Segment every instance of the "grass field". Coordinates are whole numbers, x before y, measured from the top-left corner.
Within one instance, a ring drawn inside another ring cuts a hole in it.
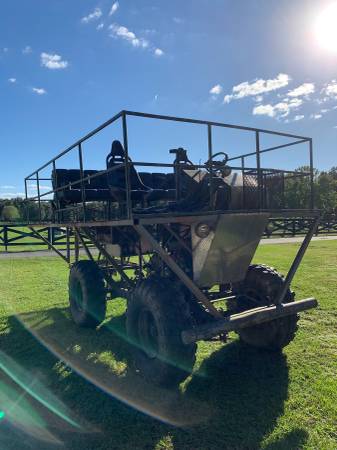
[[[67,268],[61,260],[55,258],[0,260],[0,335],[1,345],[0,406],[6,415],[0,426],[0,449],[57,448],[65,441],[65,448],[76,450],[97,449],[146,450],[285,449],[337,449],[337,241],[313,242],[293,283],[298,298],[316,296],[320,304],[319,309],[302,314],[296,339],[287,347],[282,355],[272,355],[243,347],[232,333],[227,344],[203,342],[199,344],[195,371],[176,393],[148,386],[133,370],[124,331],[124,301],[109,302],[107,320],[97,331],[76,328],[69,319],[67,307]],[[261,246],[255,261],[268,263],[285,272],[297,248],[294,244]],[[22,385],[28,386],[29,393],[23,394]],[[31,430],[31,438],[22,433]],[[10,422],[16,422],[17,429],[13,429]],[[15,375],[15,384],[8,374]],[[39,443],[37,436],[45,440]]]

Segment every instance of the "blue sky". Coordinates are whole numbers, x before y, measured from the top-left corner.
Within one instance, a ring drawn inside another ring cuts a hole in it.
[[[314,137],[315,166],[322,169],[336,165],[337,113],[337,48],[324,48],[317,39],[316,26],[317,18],[332,1],[304,0],[161,0],[121,0],[117,2],[106,0],[25,0],[3,0],[0,21],[0,81],[1,117],[0,150],[1,154],[0,197],[10,197],[23,192],[23,178],[44,162],[121,109],[125,109],[193,117],[279,130]],[[154,132],[152,128],[138,125],[132,138],[132,151],[135,158],[167,160],[166,151],[173,145],[188,145],[195,160],[201,159],[204,143],[194,131],[188,130],[186,139],[181,130],[175,132],[171,127]],[[109,143],[115,137],[112,132],[95,147],[93,143],[86,161],[93,168],[103,167]],[[236,144],[235,135],[222,142],[219,136],[218,149],[233,154]],[[300,164],[292,152],[285,157],[296,165]]]

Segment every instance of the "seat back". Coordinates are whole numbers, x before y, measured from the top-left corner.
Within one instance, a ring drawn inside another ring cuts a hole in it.
[[[115,167],[117,168],[107,174],[107,178],[109,187],[122,189],[126,190],[125,165],[126,159],[125,151],[120,141],[116,140],[112,143],[110,154],[107,156],[106,163],[107,169]],[[142,181],[139,176],[134,166],[130,163],[129,168],[130,178],[130,182],[131,190],[147,190],[147,188]],[[129,157],[129,162],[132,163],[131,159]]]

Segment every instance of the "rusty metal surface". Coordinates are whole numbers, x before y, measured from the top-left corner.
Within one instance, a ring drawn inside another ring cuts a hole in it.
[[[227,215],[223,214],[213,217],[203,217],[201,222],[210,225],[210,233],[207,237],[202,238],[197,235],[197,228],[200,222],[197,222],[192,225],[192,241],[193,263],[194,281],[200,286],[211,286],[217,283],[223,284],[236,281],[243,279],[262,236],[268,220],[268,214],[239,214]]]
[[[182,332],[182,339],[185,344],[189,344],[200,340],[209,339],[218,335],[232,331],[237,331],[241,329],[269,322],[269,321],[295,314],[317,307],[319,302],[314,298],[309,298],[294,302],[266,307],[262,307],[248,310],[238,314],[234,314],[221,320],[211,322]]]
[[[146,228],[142,225],[135,225],[135,230],[139,233],[140,237],[149,243],[153,249],[182,282],[194,296],[197,300],[203,304],[208,312],[214,317],[221,318],[222,314],[215,308],[207,297],[196,285],[189,277],[179,266],[174,260],[156,240]]]

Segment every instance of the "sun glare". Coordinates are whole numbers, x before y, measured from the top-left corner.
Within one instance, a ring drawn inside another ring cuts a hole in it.
[[[337,53],[337,2],[334,2],[325,8],[317,18],[315,30],[317,39],[319,43],[322,47],[326,49]]]

